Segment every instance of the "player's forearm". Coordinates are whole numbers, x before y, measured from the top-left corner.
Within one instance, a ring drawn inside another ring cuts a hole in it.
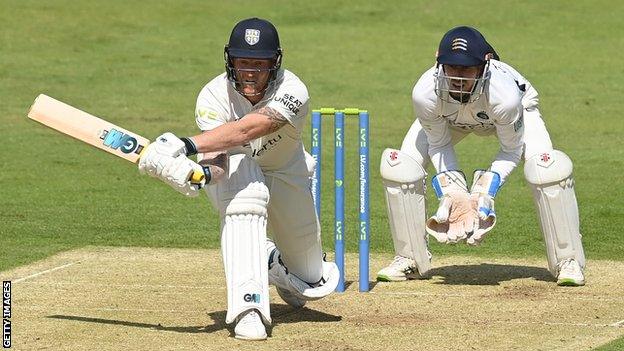
[[[458,163],[456,155],[453,147],[451,143],[441,146],[429,146],[429,153],[430,159],[433,165],[437,172],[440,172],[450,170],[458,170]]]
[[[512,124],[511,125],[497,126],[497,135],[499,139],[500,149],[493,162],[490,168],[493,171],[499,173],[501,180],[501,184],[503,184],[508,176],[519,163],[521,160],[524,148],[523,135],[523,127],[520,123],[519,127]]]
[[[490,166],[490,170],[495,172],[499,174],[501,179],[500,184],[502,185],[506,180],[506,179],[516,167],[519,163],[520,159],[516,153],[500,150],[495,159]]]
[[[245,145],[251,141],[269,133],[265,125],[261,123],[253,123],[253,115],[248,115],[244,118],[237,121],[224,124],[216,128],[190,138],[195,145],[196,152],[201,153],[205,153],[223,150],[227,150],[234,147]]]
[[[189,138],[194,142],[197,153],[207,153],[219,150],[226,150],[238,146],[243,145],[251,140],[245,132],[232,128],[228,128],[228,123],[212,130],[206,131],[201,134]]]

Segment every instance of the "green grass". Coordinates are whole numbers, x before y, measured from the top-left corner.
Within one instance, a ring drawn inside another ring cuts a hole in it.
[[[624,337],[615,340],[609,343],[593,349],[593,351],[619,351],[624,349]]]
[[[193,114],[196,95],[205,83],[223,71],[222,51],[234,22],[253,15],[270,19],[278,26],[285,51],[284,65],[306,81],[312,97],[312,106],[361,107],[371,112],[371,247],[374,252],[392,251],[377,161],[385,147],[398,147],[413,119],[410,94],[414,82],[432,64],[436,47],[443,33],[454,25],[467,24],[479,27],[503,58],[530,79],[541,94],[541,109],[555,145],[570,155],[574,161],[586,253],[590,259],[621,259],[624,251],[624,202],[619,194],[624,184],[620,172],[623,167],[621,104],[623,74],[618,49],[623,43],[622,5],[619,1],[535,2],[451,1],[382,3],[357,1],[272,2],[128,1],[0,1],[0,133],[3,142],[0,157],[0,270],[37,260],[58,251],[86,245],[158,246],[171,247],[218,247],[218,217],[205,198],[187,199],[157,181],[138,175],[135,166],[71,140],[25,119],[26,111],[38,93],[45,93],[152,138],[167,130],[184,136],[196,132]],[[500,221],[486,244],[477,249],[433,244],[434,255],[456,253],[484,256],[545,256],[532,201],[520,168],[513,174],[496,200]],[[331,250],[333,201],[331,127],[329,119],[324,124],[323,236],[325,248]],[[496,151],[496,140],[470,137],[457,147],[460,162],[468,175],[474,168],[487,166]],[[347,188],[349,250],[355,250],[357,182],[350,182]],[[358,178],[355,145],[350,145],[346,180]],[[348,121],[346,143],[356,138],[355,121]]]

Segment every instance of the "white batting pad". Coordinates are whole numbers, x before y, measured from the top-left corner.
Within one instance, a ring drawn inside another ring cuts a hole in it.
[[[426,177],[426,172],[420,164],[407,154],[399,150],[393,149],[385,149],[382,155],[380,170],[383,181],[390,225],[396,255],[412,258],[416,264],[419,272],[422,276],[431,269],[430,257],[428,249],[427,235],[425,229],[426,216],[425,191],[424,185]]]
[[[585,257],[580,234],[578,207],[574,189],[574,181],[572,177],[573,164],[570,158],[561,151],[555,150],[536,155],[526,160],[524,169],[525,177],[532,189],[539,219],[547,250],[549,270],[556,277],[558,273],[558,262],[573,257],[583,268],[585,264]]]
[[[243,155],[233,155],[230,160],[229,178],[221,189],[220,195],[222,202],[231,196],[231,201],[227,204],[222,225],[221,246],[227,284],[227,290],[228,308],[226,318],[226,323],[232,323],[239,314],[250,309],[257,309],[266,323],[271,324],[269,304],[267,254],[265,250],[267,206],[269,199],[269,192],[264,182],[264,178],[258,165],[250,158]]]

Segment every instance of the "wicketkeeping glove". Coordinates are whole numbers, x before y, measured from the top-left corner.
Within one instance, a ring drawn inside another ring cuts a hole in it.
[[[466,238],[472,233],[477,220],[477,216],[474,205],[471,202],[470,194],[468,193],[466,181],[463,172],[459,171],[446,171],[440,173],[433,177],[432,184],[440,203],[435,215],[428,219],[426,226],[426,231],[437,239],[440,243],[456,243]]]
[[[496,216],[494,208],[494,199],[501,185],[501,179],[499,174],[495,172],[484,170],[475,170],[473,178],[473,184],[471,188],[471,198],[476,205],[476,209],[479,217],[479,222],[471,236],[467,238],[467,243],[471,245],[478,245],[483,239],[485,234],[491,230],[496,223]]]

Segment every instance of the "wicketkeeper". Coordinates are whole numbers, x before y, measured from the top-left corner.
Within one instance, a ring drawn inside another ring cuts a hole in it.
[[[268,284],[274,284],[283,300],[293,307],[302,307],[307,301],[322,298],[335,290],[340,275],[334,262],[324,262],[320,236],[320,228],[310,190],[310,178],[316,165],[313,159],[304,149],[301,136],[308,110],[308,91],[303,82],[291,72],[281,68],[282,53],[276,28],[266,20],[252,18],[236,23],[224,52],[226,71],[205,85],[199,94],[196,107],[196,122],[203,133],[189,138],[180,138],[166,132],[147,148],[139,164],[139,170],[161,179],[185,195],[196,196],[200,187],[187,181],[194,170],[205,172],[206,191],[221,215],[221,247],[226,276],[228,309],[226,323],[236,323],[235,338],[261,340],[267,337],[265,326],[271,324]],[[187,157],[198,153],[199,165]],[[272,235],[273,241],[267,240],[267,227]]]
[[[478,245],[495,225],[494,199],[507,178],[524,156],[524,175],[531,188],[546,246],[549,270],[560,285],[584,286],[585,258],[579,228],[579,215],[572,174],[572,162],[566,154],[554,148],[538,107],[538,93],[529,81],[508,64],[500,61],[496,52],[480,33],[472,27],[455,27],[445,34],[440,43],[435,66],[424,73],[413,88],[412,97],[416,119],[404,139],[400,150],[385,149],[381,162],[381,174],[384,181],[388,212],[396,257],[390,265],[379,272],[377,278],[382,281],[398,281],[425,276],[431,268],[431,254],[428,248],[427,232],[442,243],[453,244],[464,240],[471,245]],[[471,132],[479,136],[495,135],[501,148],[488,168],[474,171],[470,188],[463,172],[459,169],[454,146]],[[427,220],[425,209],[425,169],[431,161],[437,173],[432,179],[431,185],[440,201],[436,214]]]

